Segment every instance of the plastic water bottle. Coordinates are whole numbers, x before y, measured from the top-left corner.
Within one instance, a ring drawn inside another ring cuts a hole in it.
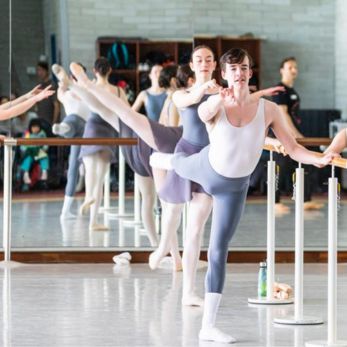
[[[259,266],[260,266],[259,270],[258,279],[258,297],[266,297],[267,295],[267,266],[266,262],[260,262]]]

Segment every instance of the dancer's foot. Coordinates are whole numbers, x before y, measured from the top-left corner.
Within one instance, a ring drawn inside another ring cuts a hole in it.
[[[155,152],[150,157],[150,165],[154,168],[167,170],[171,170],[173,169],[172,167],[171,160],[173,155],[171,154]]]
[[[84,87],[88,87],[92,82],[89,79],[84,70],[82,66],[77,63],[73,62],[70,65],[70,70],[75,78],[77,79],[77,84],[78,84]]]
[[[278,214],[286,214],[290,213],[290,208],[282,203],[276,203],[275,206],[275,213]]]
[[[56,135],[64,136],[67,132],[69,132],[71,128],[70,127],[69,125],[63,122],[62,123],[58,124],[60,123],[53,124],[52,128],[52,132]]]
[[[78,217],[76,215],[71,213],[72,212],[66,211],[68,212],[61,213],[60,218],[61,220],[74,219]]]
[[[205,328],[207,327],[200,329],[199,335],[199,339],[202,340],[209,341],[213,341],[221,343],[235,343],[236,339],[229,335],[224,333],[220,330],[218,328],[212,327]]]
[[[306,201],[308,202],[304,202],[304,210],[318,210],[323,208],[324,206],[324,204],[322,203],[320,203],[312,201]]]
[[[86,214],[89,210],[91,205],[95,202],[95,199],[91,199],[89,200],[85,200],[81,206],[80,206],[79,210],[79,214],[82,215]]]
[[[64,88],[68,88],[69,84],[70,86],[70,81],[68,76],[63,67],[57,64],[53,64],[52,67],[52,71],[56,77],[59,81],[60,85]]]
[[[153,270],[157,269],[161,261],[161,260],[165,257],[161,255],[157,249],[156,251],[152,252],[149,257],[149,267]]]
[[[182,299],[182,305],[185,306],[200,306],[200,307],[204,305],[204,300],[200,297],[194,293],[190,293],[192,294],[183,294]]]
[[[175,272],[179,272],[183,271],[182,261],[181,259],[175,262],[173,260],[173,271]]]
[[[99,224],[93,224],[89,226],[89,231],[106,231],[110,230],[107,226]]]

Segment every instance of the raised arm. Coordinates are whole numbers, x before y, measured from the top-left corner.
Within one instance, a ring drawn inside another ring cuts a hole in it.
[[[316,152],[310,151],[298,144],[288,128],[288,126],[285,121],[283,115],[276,104],[272,102],[267,101],[265,104],[265,111],[267,119],[270,119],[270,124],[276,136],[283,145],[285,150],[292,159],[298,162],[305,164],[311,164],[320,167],[322,167],[329,164],[334,157],[339,157],[336,153],[332,152],[328,153],[323,156]]]
[[[22,114],[28,110],[36,103],[54,94],[55,92],[56,91],[49,89],[52,87],[50,86],[49,86],[37,94],[32,96],[28,99],[16,105],[11,107],[4,110],[0,110],[0,120],[7,120]]]
[[[190,106],[191,105],[198,103],[206,93],[206,92],[211,91],[217,91],[218,85],[217,86],[215,79],[208,81],[201,85],[197,87],[193,88],[188,91],[184,90],[179,90],[175,92],[174,93],[172,98],[175,105],[178,109]]]
[[[324,153],[328,153],[332,152],[341,153],[343,149],[347,147],[347,128],[346,128],[342,130],[334,137],[334,138],[332,142],[329,146],[325,151]]]

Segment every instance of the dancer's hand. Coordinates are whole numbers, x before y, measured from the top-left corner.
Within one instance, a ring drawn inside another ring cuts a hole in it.
[[[50,85],[44,89],[33,97],[36,103],[37,102],[38,102],[53,95],[55,92],[55,91],[51,89],[52,85]]]
[[[28,99],[40,93],[43,90],[39,87],[41,87],[40,83],[39,85],[35,86],[32,90],[25,94],[26,99]]]
[[[315,164],[314,165],[319,168],[321,168],[332,163],[333,159],[342,157],[340,155],[340,154],[334,152],[330,152],[323,155],[318,158],[318,162]]]
[[[277,153],[282,154],[284,156],[288,155],[287,154],[284,147],[281,142],[277,139],[273,138],[267,138],[266,141],[266,143],[272,145],[274,147],[274,151]]]
[[[263,92],[263,96],[271,96],[278,95],[280,93],[285,91],[285,87],[283,86],[275,86],[277,87],[272,87],[264,89],[262,92]]]
[[[220,86],[217,84],[215,79],[212,79],[212,80],[205,82],[202,86],[203,90],[207,93],[211,94],[215,94],[218,93]]]
[[[219,95],[222,101],[225,102],[229,102],[233,101],[234,97],[233,87],[229,88],[224,88],[220,87],[219,90]]]

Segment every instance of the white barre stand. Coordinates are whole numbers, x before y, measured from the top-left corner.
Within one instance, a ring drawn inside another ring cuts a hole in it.
[[[12,223],[12,170],[13,158],[12,147],[17,145],[17,141],[12,138],[6,138],[4,141],[4,164],[3,203],[3,241],[4,261],[0,261],[0,268],[14,268],[18,267],[23,266],[20,262],[11,261],[11,245]]]
[[[328,337],[327,341],[314,341],[306,342],[305,347],[347,347],[347,341],[337,341],[337,194],[338,184],[337,179],[334,175],[334,166],[332,166],[332,176],[329,180],[328,209]]]
[[[286,318],[275,318],[274,322],[278,324],[291,325],[313,325],[322,324],[324,320],[313,317],[303,317],[303,284],[304,242],[304,170],[299,162],[299,166],[296,170],[295,179],[296,177],[295,200],[295,296],[294,317],[290,316]]]
[[[276,164],[273,158],[273,153],[274,152],[270,151],[270,159],[267,164],[267,297],[248,298],[248,303],[255,305],[275,305],[292,304],[294,300],[290,298],[286,299],[278,299],[273,297],[273,293],[275,273],[275,211],[274,213],[275,205],[276,179]]]

